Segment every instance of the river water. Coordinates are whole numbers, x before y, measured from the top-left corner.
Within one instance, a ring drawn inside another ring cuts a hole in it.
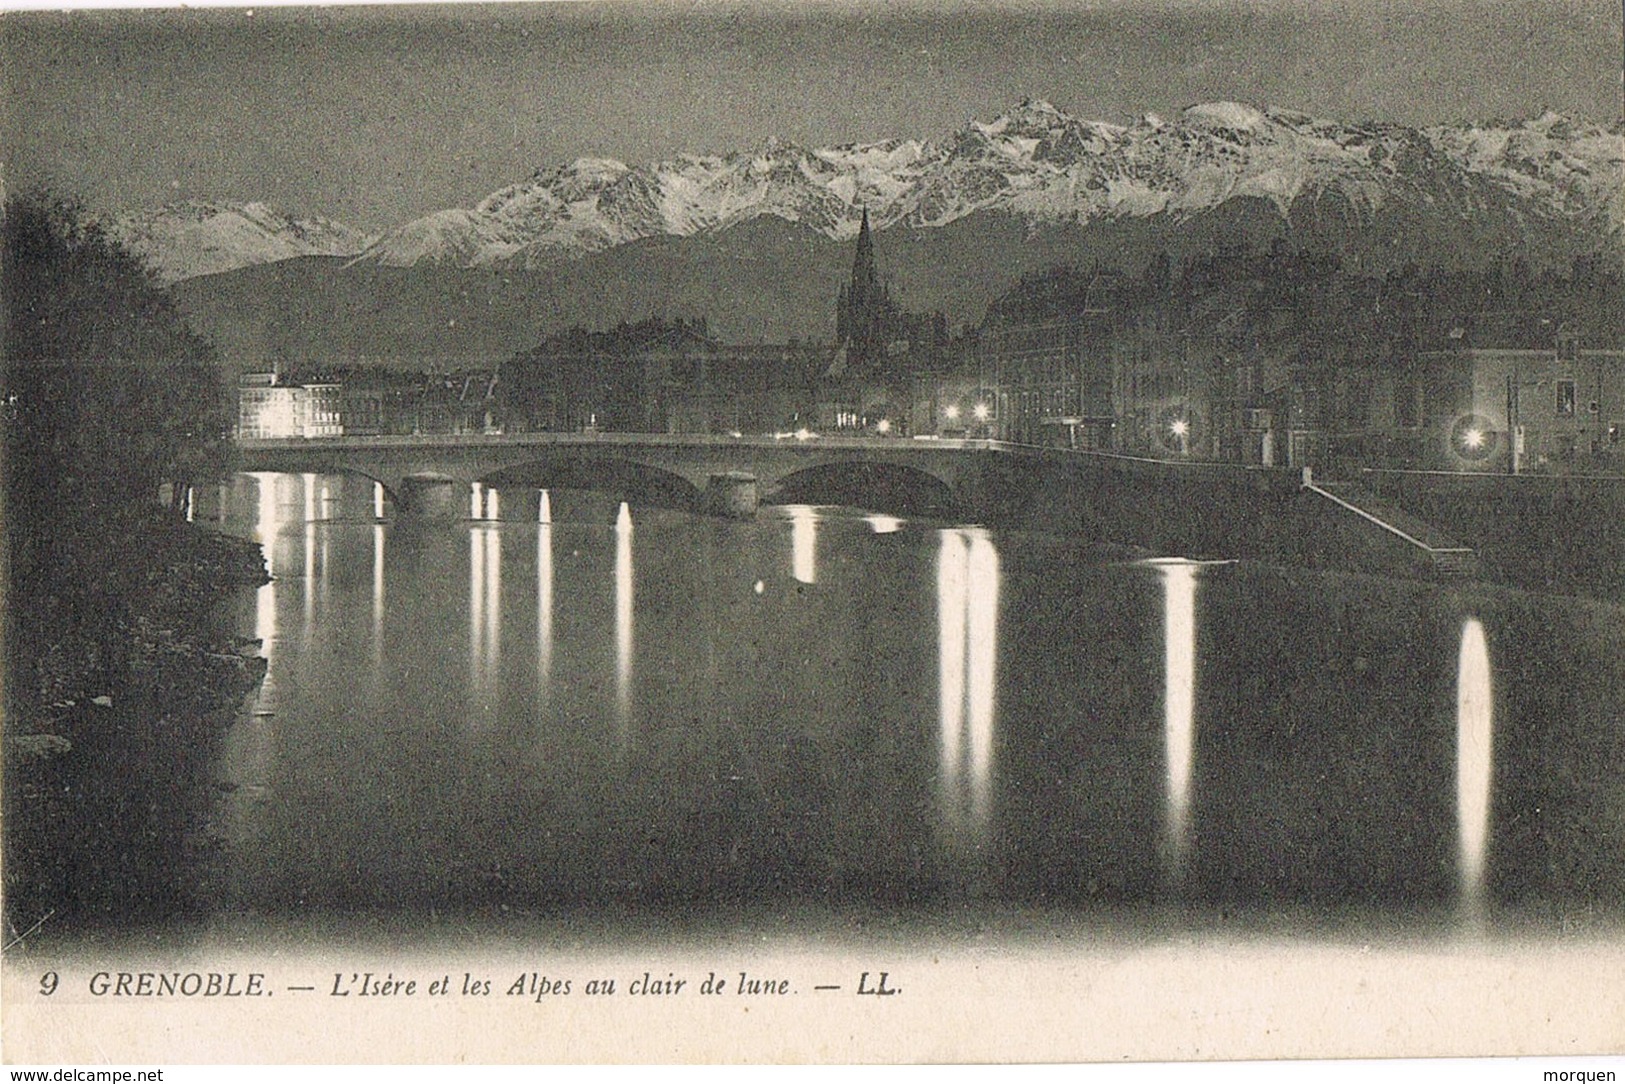
[[[340,476],[258,475],[237,478],[225,506],[226,529],[265,541],[274,578],[232,616],[240,634],[261,638],[269,674],[227,739],[211,825],[210,892],[220,909],[278,913],[630,903],[711,905],[776,900],[889,907],[1036,905],[1075,909],[1174,905],[1206,914],[1253,910],[1551,920],[1619,912],[1625,891],[1625,607],[1503,590],[1224,563],[1107,560],[1084,542],[811,506],[764,507],[755,524],[704,518],[584,492],[551,492],[543,524],[536,490],[502,490],[495,519],[413,525],[376,520],[372,485]]]

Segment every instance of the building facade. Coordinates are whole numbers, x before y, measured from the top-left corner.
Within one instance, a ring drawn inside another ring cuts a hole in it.
[[[993,390],[993,396],[976,395],[978,407],[988,414],[988,431],[1003,441],[1091,450],[1111,450],[1116,419],[1113,403],[1113,377],[1109,313],[1104,310],[1084,310],[1071,315],[1045,318],[995,318],[983,326],[978,341],[978,383]]]
[[[1576,340],[1563,338],[1550,350],[1475,348],[1425,354],[1419,360],[1427,378],[1422,398],[1430,457],[1442,469],[1548,473],[1615,472],[1625,463],[1620,434],[1625,424],[1625,351],[1583,348]]]

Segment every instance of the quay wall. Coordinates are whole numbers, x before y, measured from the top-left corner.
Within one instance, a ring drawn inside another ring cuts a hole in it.
[[[1476,549],[1494,577],[1524,587],[1625,600],[1625,477],[1478,474],[1385,470],[1364,470],[1361,484]]]

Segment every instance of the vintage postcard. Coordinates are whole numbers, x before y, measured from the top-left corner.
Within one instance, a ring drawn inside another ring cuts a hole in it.
[[[772,1062],[1086,1062],[1625,1055],[1625,169],[1619,4],[1602,0],[1004,0],[621,2],[0,12],[4,273],[4,1052],[10,1064]]]

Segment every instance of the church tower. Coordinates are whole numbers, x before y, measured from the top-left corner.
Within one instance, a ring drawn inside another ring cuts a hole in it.
[[[880,279],[876,265],[872,235],[867,208],[863,209],[857,242],[857,247],[849,283],[840,290],[837,303],[837,340],[848,345],[853,359],[871,363],[877,351],[883,347],[884,327],[891,308],[886,289]]]

